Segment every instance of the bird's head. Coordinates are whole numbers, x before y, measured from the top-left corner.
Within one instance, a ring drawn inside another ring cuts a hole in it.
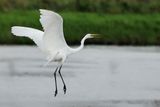
[[[91,38],[100,38],[100,34],[88,34],[84,37],[86,37],[86,39]]]

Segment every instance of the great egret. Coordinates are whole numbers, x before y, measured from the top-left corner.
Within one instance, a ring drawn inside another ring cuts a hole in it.
[[[32,28],[27,27],[15,26],[12,27],[11,31],[14,35],[24,37],[28,37],[34,41],[41,50],[47,54],[47,58],[48,62],[46,63],[49,63],[53,61],[58,62],[58,66],[56,69],[54,73],[55,83],[55,92],[54,96],[56,96],[58,92],[57,87],[57,81],[56,76],[57,70],[59,74],[64,86],[63,87],[64,95],[66,92],[66,86],[63,78],[61,74],[61,70],[62,66],[66,59],[69,55],[75,53],[79,51],[84,47],[84,43],[86,39],[96,37],[97,34],[86,34],[81,41],[81,45],[77,48],[70,48],[67,44],[64,37],[63,30],[63,21],[62,17],[58,14],[52,11],[43,9],[40,9],[40,23],[41,23],[44,30],[44,32],[40,30]]]

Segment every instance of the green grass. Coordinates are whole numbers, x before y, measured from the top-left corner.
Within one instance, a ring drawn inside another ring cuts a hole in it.
[[[36,9],[43,8],[56,10],[61,11],[73,11],[94,12],[113,13],[147,13],[160,12],[160,0],[0,0],[0,11],[11,11],[14,9],[21,9],[25,10],[32,9]]]
[[[160,14],[110,14],[84,13],[80,13],[74,12],[76,13],[68,12],[61,12],[60,14],[63,16],[64,20],[64,29],[65,37],[68,43],[70,44],[74,44],[79,43],[82,37],[87,33],[98,33],[103,35],[103,39],[88,40],[87,43],[97,43],[104,44],[131,45],[159,45],[160,43]],[[0,13],[0,44],[33,44],[33,42],[27,38],[23,38],[12,36],[10,32],[11,26],[17,25],[21,26],[25,26],[32,27],[39,29],[42,29],[41,25],[39,22],[39,12],[37,11],[11,11],[7,13],[1,12]]]

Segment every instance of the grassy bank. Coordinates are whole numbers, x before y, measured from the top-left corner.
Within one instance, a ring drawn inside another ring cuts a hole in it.
[[[93,12],[112,13],[147,13],[160,12],[160,1],[158,0],[0,0],[0,10],[3,11],[7,11],[5,12],[15,9],[22,9],[26,10],[30,9],[35,9],[44,8],[51,9],[59,11],[74,11],[89,12]]]
[[[84,13],[80,13],[63,12],[59,13],[64,17],[64,32],[68,43],[71,44],[79,43],[80,39],[87,33],[99,33],[105,36],[103,37],[105,38],[93,41],[91,40],[86,43],[90,43],[113,44],[119,44],[124,45],[122,44],[139,45],[159,45],[160,43],[160,14],[110,14],[106,14]],[[30,40],[26,38],[21,38],[12,36],[10,32],[11,26],[17,25],[22,26],[34,27],[35,28],[42,29],[42,28],[39,22],[39,12],[37,11],[12,11],[7,13],[1,12],[0,13],[0,44],[30,44],[34,43]]]

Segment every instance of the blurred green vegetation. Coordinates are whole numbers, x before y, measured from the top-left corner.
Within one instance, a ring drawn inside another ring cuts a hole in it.
[[[45,8],[54,10],[59,11],[77,11],[94,12],[113,13],[132,13],[147,13],[160,12],[160,0],[0,0],[0,10],[3,11],[9,11],[15,9],[21,9],[25,10],[34,9]]]
[[[87,43],[98,43],[124,45],[160,45],[160,0],[0,0],[0,44],[34,44],[31,40],[27,38],[22,38],[13,36],[10,31],[12,26],[17,25],[22,26],[26,26],[35,28],[42,29],[41,25],[39,22],[39,8],[43,8],[56,11],[62,15],[64,19],[64,31],[66,39],[69,44],[73,44],[80,43],[81,38],[87,33],[97,33],[102,34],[104,38],[102,39],[88,40]]]
[[[136,45],[159,45],[160,43],[160,14],[107,14],[100,13],[74,12],[60,12],[64,19],[64,31],[66,39],[69,44],[73,44],[80,43],[80,39],[87,33],[98,33],[103,35],[103,39],[88,40],[87,44],[88,43],[97,43],[112,44],[127,45],[125,44]],[[23,38],[12,36],[10,31],[11,27],[15,25],[33,27],[42,30],[41,24],[39,22],[39,11],[29,10],[30,11],[19,10],[15,10],[17,11],[4,12],[0,12],[0,32],[1,30],[0,39],[0,43],[3,44],[33,44],[33,42],[27,38]]]

